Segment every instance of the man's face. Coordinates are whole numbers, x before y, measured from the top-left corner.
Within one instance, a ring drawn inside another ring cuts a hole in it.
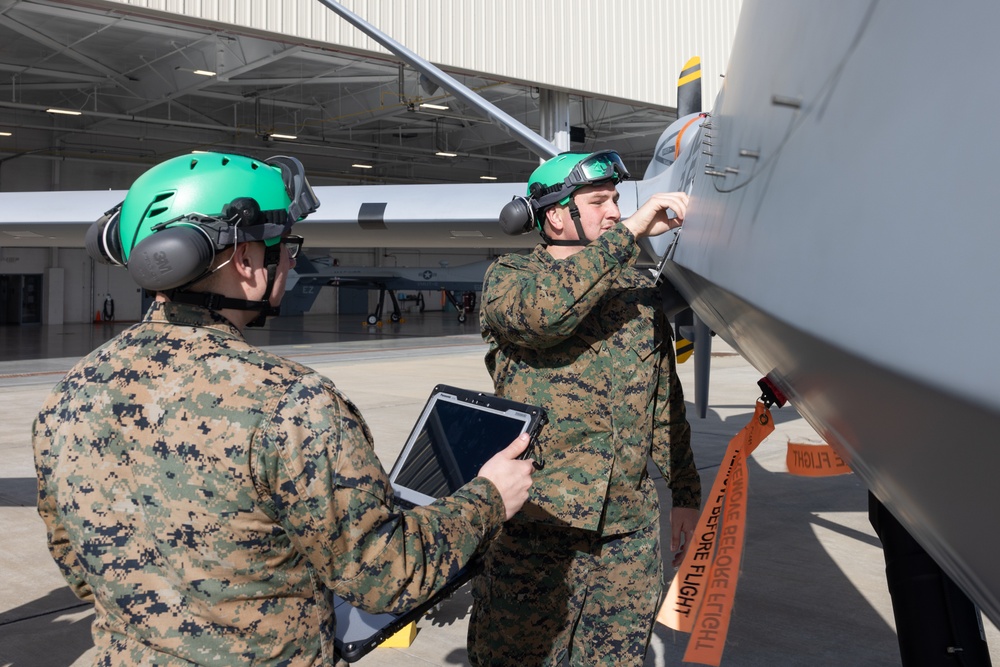
[[[573,196],[580,215],[581,224],[588,239],[593,240],[613,227],[620,219],[620,211],[617,204],[619,197],[617,190],[611,180],[603,183],[584,187],[577,190]],[[575,240],[579,238],[567,205],[553,207],[563,223],[563,232],[560,238]]]
[[[262,242],[247,243],[247,252],[253,267],[255,291],[249,298],[253,300],[261,300],[265,298],[264,292],[267,282],[267,266],[265,262],[266,245]],[[279,255],[279,262],[276,269],[274,286],[268,298],[268,302],[273,306],[279,306],[284,295],[289,271],[295,266],[295,260],[290,256],[289,247],[283,243],[278,245]]]

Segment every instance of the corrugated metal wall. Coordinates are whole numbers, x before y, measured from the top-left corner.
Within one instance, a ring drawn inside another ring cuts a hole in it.
[[[440,66],[491,75],[506,80],[535,83],[556,89],[639,102],[645,105],[676,106],[676,77],[687,58],[698,54],[702,60],[704,101],[711,108],[726,68],[742,0],[343,0],[343,5],[423,57]],[[203,20],[384,54],[383,49],[316,0],[109,0],[139,8],[183,15],[188,20]]]

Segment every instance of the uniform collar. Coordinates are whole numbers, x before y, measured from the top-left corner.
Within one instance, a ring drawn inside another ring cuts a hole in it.
[[[170,302],[164,302],[154,301],[144,317],[144,321],[151,322],[166,323],[183,326],[210,328],[233,337],[243,339],[242,333],[227,319],[218,313],[200,306]]]

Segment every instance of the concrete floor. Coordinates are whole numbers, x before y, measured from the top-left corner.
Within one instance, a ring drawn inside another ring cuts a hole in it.
[[[866,490],[853,475],[819,479],[794,477],[785,472],[785,447],[788,440],[818,443],[820,439],[791,406],[773,410],[777,429],[750,458],[747,536],[739,588],[722,664],[735,666],[794,665],[899,665],[891,606],[884,579],[881,548],[868,523]],[[57,327],[0,327],[0,515],[5,537],[0,545],[0,667],[60,667],[89,665],[91,606],[78,602],[65,586],[46,549],[44,528],[34,509],[35,484],[29,436],[31,422],[49,389],[79,356],[120,330],[124,323]],[[474,317],[465,325],[457,324],[454,314],[426,313],[408,316],[408,322],[373,329],[362,325],[361,318],[300,317],[274,321],[267,330],[250,332],[249,339],[325,373],[358,404],[373,430],[377,452],[388,470],[433,385],[439,383],[489,391],[491,385],[482,362],[484,350]],[[717,339],[713,353],[709,414],[706,419],[692,418],[695,454],[705,491],[710,488],[728,442],[749,419],[757,395],[758,373]],[[471,599],[464,588],[420,620],[415,641],[407,648],[378,648],[359,662],[370,667],[406,665],[466,665],[465,636]],[[687,636],[657,625],[646,665],[681,664]],[[686,388],[693,394],[693,366],[689,363],[678,368]],[[996,655],[1000,633],[987,621],[987,637]]]

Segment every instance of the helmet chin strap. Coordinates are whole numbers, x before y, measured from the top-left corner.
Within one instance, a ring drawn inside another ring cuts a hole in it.
[[[572,198],[568,206],[568,208],[578,234],[578,240],[552,239],[542,231],[541,236],[547,245],[570,247],[584,247],[590,244],[592,240],[588,238],[583,229],[578,208]]]
[[[264,325],[267,317],[279,316],[281,307],[270,305],[270,299],[276,280],[277,269],[284,249],[280,243],[273,246],[265,246],[264,261],[267,271],[267,280],[264,298],[259,301],[255,301],[233,298],[210,292],[194,292],[181,288],[165,292],[172,301],[185,304],[201,306],[214,311],[225,309],[259,311],[259,315],[246,325],[250,327],[260,327]]]

